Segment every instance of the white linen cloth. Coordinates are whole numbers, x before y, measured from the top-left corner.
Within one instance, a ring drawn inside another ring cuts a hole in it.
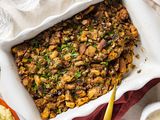
[[[12,39],[18,35],[21,31],[34,27],[40,24],[44,21],[46,17],[53,15],[57,15],[64,12],[69,7],[77,2],[91,1],[93,0],[0,0],[0,40],[8,40]],[[126,119],[129,120],[133,120],[131,119]]]
[[[160,0],[145,0],[156,12],[160,15]]]
[[[72,5],[78,2],[91,1],[95,1],[93,0],[58,0],[58,3],[57,0],[0,0],[0,40],[12,39],[13,38],[18,35],[21,31],[25,30],[25,29],[34,27],[42,23],[47,17],[57,15],[64,12],[64,11]]]

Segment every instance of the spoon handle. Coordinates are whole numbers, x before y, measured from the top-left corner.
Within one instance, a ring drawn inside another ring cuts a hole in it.
[[[112,116],[113,109],[114,103],[116,92],[116,85],[114,85],[114,86],[110,100],[108,104],[108,106],[105,113],[103,120],[111,120]]]

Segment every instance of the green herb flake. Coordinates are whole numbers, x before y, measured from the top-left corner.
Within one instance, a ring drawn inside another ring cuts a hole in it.
[[[99,86],[99,88],[101,84],[99,83],[95,83],[94,85],[95,87]]]
[[[97,44],[94,44],[93,47],[97,48]]]
[[[106,60],[105,62],[101,62],[102,65],[108,66],[109,62]]]
[[[68,51],[71,46],[71,44],[69,43],[67,44],[62,44],[61,46],[61,50],[65,49],[66,50]]]
[[[49,64],[51,60],[50,59],[48,55],[45,55],[44,58],[47,62]]]
[[[26,61],[31,62],[34,60],[32,58],[27,58],[29,59]]]
[[[80,78],[81,76],[81,72],[77,71],[75,74],[75,76],[76,78]]]
[[[72,28],[75,29],[77,29],[77,25],[76,24],[72,24]]]
[[[75,57],[74,58],[78,56],[79,54],[78,53],[73,51],[71,54],[71,57]]]
[[[91,31],[95,28],[94,27],[90,25],[88,28],[89,31]]]
[[[67,47],[67,44],[62,44],[61,47],[61,49],[63,49]]]
[[[73,97],[74,99],[78,99],[78,95],[74,94]]]
[[[63,49],[59,46],[58,45],[57,49],[60,53],[62,50]]]
[[[104,33],[100,35],[100,38],[104,38],[105,37],[105,33]],[[106,37],[107,37],[107,36],[106,35]]]
[[[112,40],[108,40],[110,41],[107,41],[107,44],[108,46],[112,44]]]
[[[47,89],[45,84],[40,85],[42,86],[43,92],[43,96],[44,96],[48,93],[46,91]]]
[[[29,61],[28,60],[27,58],[23,58],[22,61],[23,62],[25,63]]]
[[[33,86],[33,90],[36,91],[38,90],[38,87],[36,83],[34,81]]]
[[[81,35],[83,31],[84,30],[80,27],[82,26],[78,26],[78,28],[77,28],[79,31],[79,35]]]
[[[56,82],[57,82],[60,75],[61,74],[54,74],[56,75],[52,75],[50,79]]]
[[[59,107],[57,110],[58,115],[59,114],[63,112],[62,111]]]
[[[36,68],[39,70],[41,67],[41,65],[38,61],[36,64]]]
[[[48,73],[40,75],[42,76],[40,77],[47,78],[51,77],[51,73],[48,72]]]
[[[110,36],[112,36],[114,33],[114,31],[109,31],[107,34]]]

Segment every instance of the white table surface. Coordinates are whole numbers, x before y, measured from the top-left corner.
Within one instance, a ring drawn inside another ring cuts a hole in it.
[[[160,101],[160,83],[158,84],[150,90],[147,93],[139,102],[129,109],[129,111],[123,116],[122,120],[139,120],[142,112],[145,106],[154,102]],[[157,14],[156,12],[155,14]]]

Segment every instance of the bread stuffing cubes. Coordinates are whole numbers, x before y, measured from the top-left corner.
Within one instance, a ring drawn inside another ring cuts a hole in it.
[[[129,15],[125,7],[119,2],[112,2],[108,3],[102,2],[92,6],[77,14],[71,18],[61,22],[46,30],[35,37],[11,48],[11,51],[14,57],[22,83],[32,97],[40,113],[43,120],[54,118],[56,115],[78,106],[82,105],[105,94],[113,88],[114,84],[120,83],[124,75],[131,70],[135,66],[132,64],[135,46],[139,43],[137,30],[130,20]]]

